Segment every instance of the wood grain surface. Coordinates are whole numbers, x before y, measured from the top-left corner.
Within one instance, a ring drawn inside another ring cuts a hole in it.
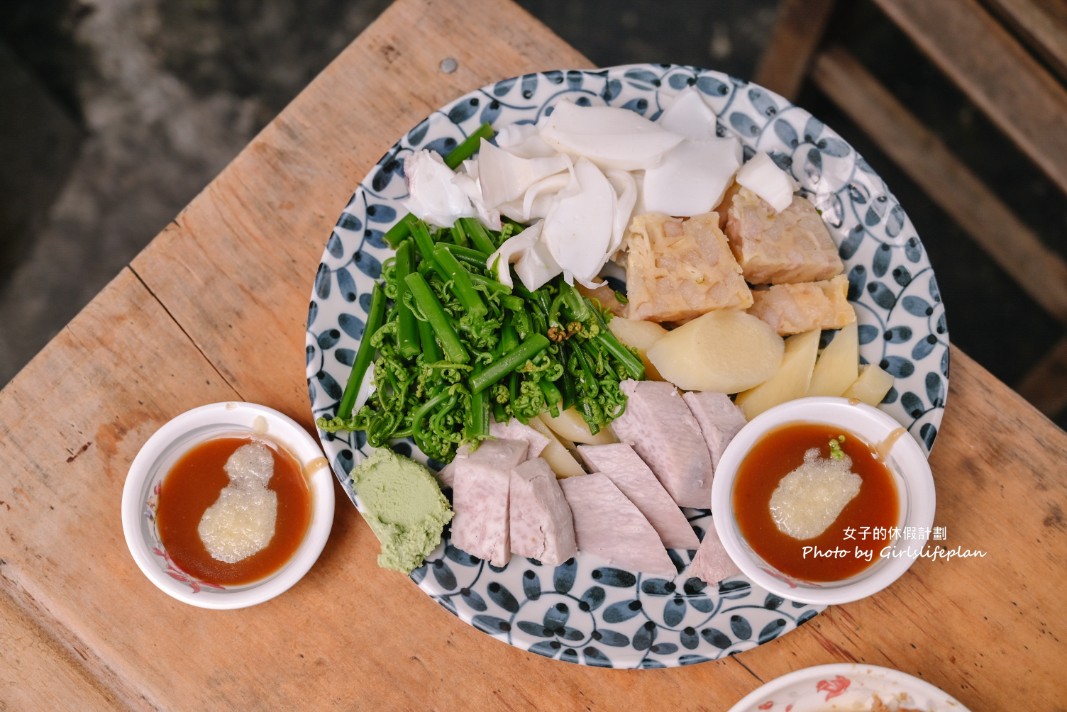
[[[872,138],[899,167],[997,262],[1034,301],[1062,324],[1067,325],[1067,262],[1042,242],[1039,236],[990,188],[984,184],[935,132],[927,128],[850,53],[840,45],[831,45],[819,53],[814,62],[811,75],[815,85],[849,116],[866,135]]]
[[[950,2],[930,2],[926,0],[874,0],[877,4],[968,97],[1063,191],[1067,194],[1067,133],[1063,129],[1063,118],[1067,113],[1067,89],[976,0],[954,0]],[[1062,2],[1059,11],[1049,14],[1043,26],[1053,36],[1064,28]],[[1034,3],[1016,3],[1018,11]],[[1043,21],[1030,19],[1031,24]]]
[[[0,709],[193,709],[438,710],[725,709],[767,679],[810,665],[854,660],[899,668],[939,685],[974,709],[1063,709],[1063,686],[1067,533],[1067,436],[959,350],[954,350],[948,410],[931,459],[938,485],[937,525],[947,528],[946,546],[987,551],[983,559],[920,561],[892,588],[866,601],[833,608],[779,640],[727,660],[671,670],[614,672],[543,659],[495,641],[447,613],[403,576],[376,567],[376,538],[340,492],[331,539],[311,572],[287,594],[249,610],[207,611],[180,604],[157,590],[137,569],[123,541],[118,507],[126,470],[144,440],[170,417],[201,404],[236,399],[263,403],[287,413],[312,430],[303,369],[304,324],[313,275],[330,229],[356,184],[394,140],[436,106],[499,77],[558,67],[589,67],[586,60],[514,5],[500,0],[399,0],[333,63],[84,310],[1,392],[0,402]],[[454,74],[438,70],[446,56],[459,62]]]

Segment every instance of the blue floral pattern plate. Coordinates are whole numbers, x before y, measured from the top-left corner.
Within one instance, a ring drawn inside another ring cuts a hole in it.
[[[718,134],[738,136],[747,157],[763,150],[797,179],[828,225],[846,265],[850,298],[859,316],[862,360],[880,365],[895,377],[895,385],[880,407],[902,423],[928,454],[936,438],[948,389],[948,337],[942,303],[927,255],[905,212],[883,182],[849,144],[813,116],[764,88],[717,72],[677,65],[631,65],[592,71],[551,71],[512,78],[475,90],[436,111],[401,138],[379,161],[353,193],[329,238],[314,280],[307,322],[306,361],[309,396],[314,417],[334,415],[363,330],[372,286],[390,252],[383,233],[402,216],[401,200],[407,196],[402,159],[424,147],[446,154],[484,121],[496,126],[535,122],[562,99],[624,107],[654,120],[676,93],[694,86],[716,114]],[[620,668],[661,668],[714,660],[773,640],[817,615],[823,607],[782,600],[738,575],[709,586],[684,574],[694,551],[670,552],[680,574],[672,580],[614,568],[583,555],[555,568],[518,556],[503,568],[494,567],[451,546],[447,539],[410,578],[426,593],[453,614],[494,638],[537,654],[586,665]],[[318,433],[338,479],[358,509],[360,505],[348,473],[370,450],[362,433]],[[709,510],[686,510],[700,537],[712,527]],[[399,442],[397,451],[425,460],[409,442]]]

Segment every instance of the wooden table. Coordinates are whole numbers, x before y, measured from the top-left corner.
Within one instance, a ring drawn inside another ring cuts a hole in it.
[[[1065,709],[1067,553],[1067,436],[959,350],[953,350],[949,406],[932,458],[939,489],[937,525],[946,527],[949,545],[988,552],[983,559],[920,561],[891,589],[859,603],[832,608],[778,641],[722,661],[662,671],[611,671],[564,664],[508,647],[458,621],[402,577],[376,567],[377,541],[356,511],[340,499],[331,539],[311,574],[286,594],[261,606],[233,612],[206,611],[178,603],[157,590],[135,567],[122,537],[118,503],[128,465],[144,441],[167,419],[199,404],[234,399],[263,403],[288,413],[312,430],[303,366],[304,326],[311,283],[327,234],[353,188],[394,139],[439,105],[492,79],[555,67],[588,67],[590,62],[506,0],[399,0],[328,68],[0,393],[0,402],[0,709],[466,709],[724,709],[762,682],[803,666],[855,660],[902,669],[942,687],[974,709]],[[459,62],[452,74],[439,68],[448,56]]]

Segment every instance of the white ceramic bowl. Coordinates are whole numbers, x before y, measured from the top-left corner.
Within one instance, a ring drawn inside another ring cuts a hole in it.
[[[901,576],[920,555],[927,543],[935,512],[935,488],[929,464],[919,443],[893,418],[877,408],[843,398],[813,397],[793,400],[765,411],[743,427],[726,448],[717,467],[712,488],[712,508],[714,525],[727,553],[746,576],[765,589],[790,600],[816,604],[840,604],[865,598],[885,588]],[[770,430],[789,423],[820,423],[842,428],[876,447],[881,443],[891,444],[885,461],[892,474],[900,505],[898,523],[900,530],[910,536],[900,536],[879,553],[875,562],[863,571],[849,578],[832,582],[809,582],[786,575],[772,567],[750,547],[738,528],[732,505],[734,484],[738,468],[755,444]]]
[[[848,663],[815,666],[795,671],[770,681],[746,696],[732,707],[728,712],[857,712],[870,709],[875,694],[891,709],[901,707],[922,709],[931,712],[967,712],[967,708],[957,700],[930,683],[900,671],[878,666]]]
[[[332,472],[316,440],[291,418],[266,406],[240,402],[224,402],[202,406],[181,414],[164,425],[144,444],[131,465],[124,487],[121,507],[124,536],[134,560],[150,581],[167,594],[188,604],[209,609],[236,609],[264,602],[286,591],[304,576],[320,555],[331,530],[335,504]],[[176,567],[167,555],[161,542],[155,519],[159,485],[180,457],[196,445],[206,440],[224,436],[253,436],[267,440],[283,448],[296,459],[307,477],[312,500],[312,515],[303,540],[290,560],[271,576],[248,584],[218,587],[198,581]]]

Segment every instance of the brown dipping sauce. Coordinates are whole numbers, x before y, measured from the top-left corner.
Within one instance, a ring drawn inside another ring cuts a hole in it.
[[[176,566],[203,582],[220,585],[239,585],[253,582],[275,573],[292,557],[302,541],[310,523],[312,506],[309,486],[296,459],[281,448],[261,438],[255,440],[267,445],[273,456],[274,472],[267,486],[277,494],[278,506],[275,533],[267,547],[240,561],[231,564],[213,558],[200,538],[198,527],[204,512],[218,499],[220,492],[231,482],[223,467],[229,457],[240,447],[254,441],[243,437],[219,437],[196,445],[178,460],[162,481],[157,508],[157,527],[164,547]]]
[[[796,423],[781,426],[767,433],[744,459],[738,469],[733,490],[733,508],[740,532],[755,552],[774,568],[794,578],[817,582],[839,581],[859,573],[879,560],[879,554],[890,542],[890,531],[898,526],[899,508],[898,494],[888,467],[879,459],[874,449],[857,436],[838,427],[811,423]],[[822,458],[830,457],[829,440],[845,435],[841,448],[852,460],[851,470],[863,479],[858,495],[847,504],[838,517],[820,536],[799,541],[779,530],[771,515],[770,499],[780,480],[802,464],[805,451],[817,447]],[[805,556],[805,547],[817,547],[818,553],[832,552],[830,556],[815,556],[810,548]],[[852,532],[852,538],[846,538],[846,528]]]

